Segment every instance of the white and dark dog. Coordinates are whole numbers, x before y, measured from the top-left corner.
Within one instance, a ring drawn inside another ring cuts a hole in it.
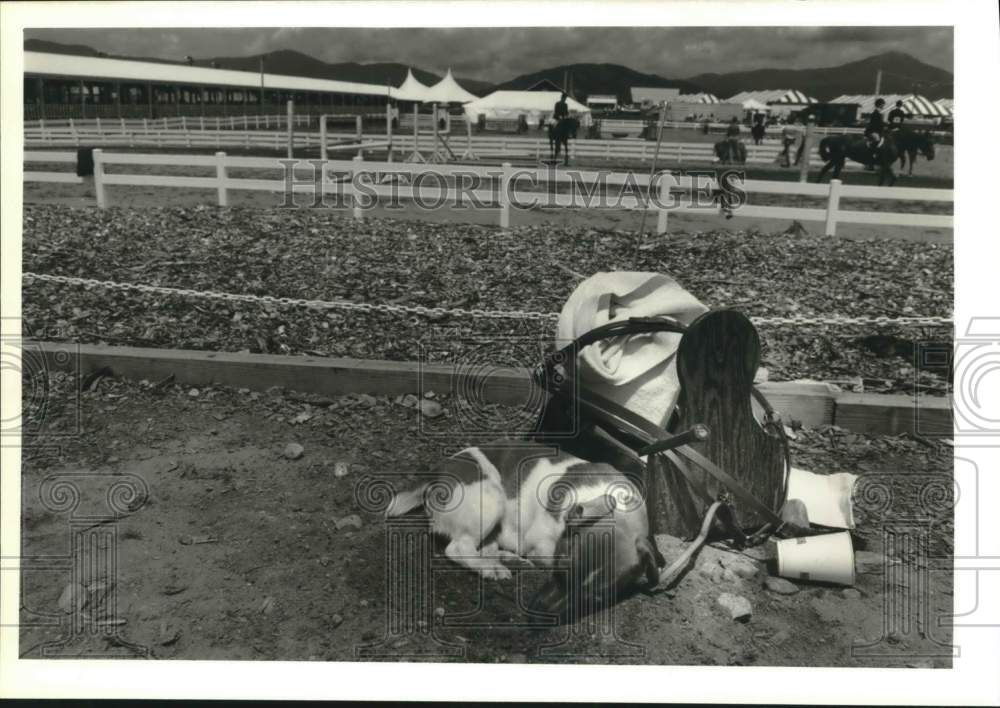
[[[558,569],[530,604],[535,608],[560,614],[572,608],[576,597],[607,604],[642,586],[655,587],[664,560],[649,537],[646,504],[638,488],[621,472],[606,463],[589,463],[548,446],[529,442],[501,441],[484,446],[467,448],[444,461],[427,482],[393,497],[386,515],[395,517],[422,508],[428,513],[432,530],[449,540],[444,554],[455,562],[476,571],[485,578],[501,580],[512,577],[504,559]]]

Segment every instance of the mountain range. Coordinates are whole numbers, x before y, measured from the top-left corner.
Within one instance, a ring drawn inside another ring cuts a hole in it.
[[[725,73],[703,73],[683,79],[674,79],[642,72],[617,64],[578,63],[553,67],[521,75],[498,84],[465,77],[455,77],[460,84],[472,93],[483,95],[495,89],[526,89],[544,79],[560,87],[568,80],[574,94],[580,99],[592,94],[612,94],[627,102],[632,86],[678,88],[684,93],[708,91],[723,99],[744,90],[797,89],[822,101],[844,94],[869,94],[875,92],[877,72],[881,69],[880,93],[918,93],[933,100],[953,96],[954,77],[950,72],[927,64],[903,52],[889,52],[833,67],[797,69],[762,69]],[[283,50],[241,57],[217,57],[192,59],[190,63],[197,66],[215,66],[236,70],[259,71],[261,58],[268,73],[380,84],[401,85],[409,67],[397,62],[363,63],[351,62],[329,63],[295,50]],[[88,56],[100,56],[158,62],[184,64],[188,61],[106,54],[88,46],[65,44],[37,39],[26,39],[24,45],[25,50]],[[432,84],[441,79],[440,74],[413,67],[414,76],[424,84]]]

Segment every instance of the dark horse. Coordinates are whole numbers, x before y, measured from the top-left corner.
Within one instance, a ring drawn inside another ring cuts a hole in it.
[[[840,135],[834,135],[824,138],[819,145],[819,156],[825,163],[816,181],[821,182],[824,176],[833,168],[832,179],[837,179],[847,159],[866,165],[871,164],[873,152],[864,136]],[[892,164],[898,159],[899,153],[892,137],[887,135],[875,152],[875,163],[879,169],[879,186],[883,185],[887,178],[889,186],[893,185],[897,179]]]
[[[721,164],[745,164],[747,159],[747,150],[745,144],[740,140],[733,138],[728,138],[714,144],[714,152]]]
[[[555,125],[550,123],[548,129],[548,135],[550,146],[550,157],[557,161],[560,154],[560,149],[565,148],[565,164],[569,165],[569,139],[576,139],[580,124],[578,119],[571,117],[561,118]]]
[[[909,160],[909,166],[908,175],[912,175],[914,163],[918,152],[922,153],[929,162],[935,158],[935,152],[933,140],[929,131],[915,131],[904,128],[895,133],[894,137],[899,154],[900,170],[906,168],[907,156]]]

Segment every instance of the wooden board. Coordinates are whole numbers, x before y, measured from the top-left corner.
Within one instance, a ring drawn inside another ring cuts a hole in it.
[[[903,433],[937,437],[953,435],[952,403],[950,398],[913,397],[905,395],[891,395],[844,393],[837,395],[834,422],[837,426],[856,432],[871,434],[899,435]]]
[[[55,342],[25,342],[25,346],[37,347],[48,353],[49,366],[74,370],[83,375],[106,366],[118,376],[156,381],[173,374],[177,382],[192,385],[219,384],[262,391],[274,386],[323,395],[358,393],[398,395],[422,390],[445,394],[453,392],[457,386],[469,390],[460,373],[450,365],[407,362],[126,347]],[[825,383],[765,382],[758,386],[787,424],[796,419],[806,426],[834,424],[854,432],[897,435],[904,432],[923,434],[952,434],[952,415],[950,399],[877,394],[833,393]],[[516,405],[531,399],[530,371],[500,369],[486,380],[482,395],[485,401]],[[67,352],[70,356],[55,356],[54,352]]]

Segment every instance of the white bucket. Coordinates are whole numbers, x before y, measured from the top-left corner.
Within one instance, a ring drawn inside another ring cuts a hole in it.
[[[841,473],[829,475],[822,475],[791,467],[788,477],[786,499],[799,499],[805,504],[810,524],[834,528],[851,529],[855,528],[853,513],[852,492],[858,476],[850,473]]]
[[[855,585],[855,561],[852,541],[849,533],[845,532],[780,540],[776,543],[778,575],[792,579],[835,583],[843,585]]]

